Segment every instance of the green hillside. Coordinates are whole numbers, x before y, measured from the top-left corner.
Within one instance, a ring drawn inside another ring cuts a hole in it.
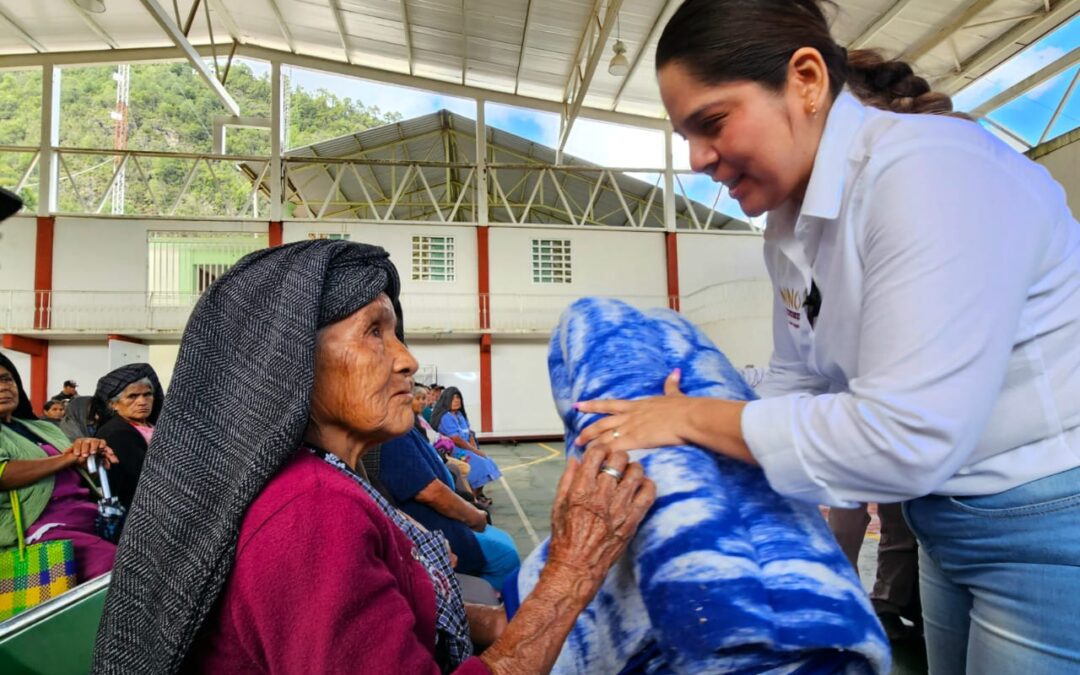
[[[133,150],[197,153],[212,153],[213,117],[228,113],[187,63],[131,65],[127,147]],[[65,68],[62,75],[60,146],[109,150],[114,145],[115,123],[111,116],[116,98],[115,66]],[[400,115],[364,106],[362,102],[338,96],[326,90],[310,91],[289,87],[287,141],[290,148],[400,120]],[[169,213],[194,163],[191,159],[143,158],[138,167],[128,162],[125,214]],[[0,71],[0,145],[36,145],[40,136],[40,71]],[[176,215],[226,215],[244,204],[252,184],[229,162],[199,163],[185,198],[177,204]],[[60,211],[80,211],[96,207],[114,172],[114,160],[104,155],[65,155],[66,168],[61,166]],[[257,76],[246,63],[233,63],[226,85],[245,116],[269,116],[271,103],[269,74]],[[266,155],[270,148],[269,132],[261,129],[229,129],[227,136],[227,152],[239,155]],[[0,185],[14,187],[28,164],[30,155],[0,152]],[[31,206],[36,202],[36,169],[21,194]],[[108,202],[102,212],[111,212]]]

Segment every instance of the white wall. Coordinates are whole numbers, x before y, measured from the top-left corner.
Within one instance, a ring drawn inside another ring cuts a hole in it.
[[[53,266],[53,290],[131,291],[145,292],[147,285],[148,252],[147,232],[157,230],[228,231],[267,232],[267,223],[254,222],[158,220],[66,217],[61,216],[56,218]]]
[[[36,231],[36,222],[34,218],[19,216],[0,223],[0,290],[33,290],[34,282]],[[0,302],[6,301],[0,297]]]
[[[149,349],[148,363],[153,367],[157,374],[162,387],[167,391],[171,380],[179,349],[179,341],[164,343],[152,343],[148,345]]]
[[[78,390],[80,395],[92,395],[96,387],[97,380],[111,370],[109,366],[109,353],[107,341],[103,338],[99,341],[51,341],[49,345],[49,368],[47,397],[59,393],[65,380],[75,380],[79,385]]]
[[[688,295],[705,288],[722,282],[745,279],[768,279],[763,256],[763,236],[753,233],[697,233],[679,232],[678,237],[679,285],[681,294]]]
[[[468,226],[463,227],[433,223],[429,226],[412,224],[384,224],[287,221],[283,227],[283,242],[288,243],[307,239],[310,232],[349,233],[351,241],[376,245],[386,249],[400,274],[403,293],[420,293],[424,292],[476,294],[477,288],[478,270],[477,265],[477,236],[475,228]],[[435,282],[415,281],[411,280],[412,240],[413,235],[453,236],[455,249],[455,272],[456,278],[454,282]]]
[[[666,296],[666,255],[663,232],[644,232],[592,231],[584,229],[494,227],[489,230],[491,292],[496,293],[547,295]],[[538,284],[533,282],[531,241],[535,238],[571,240],[572,284]]]
[[[563,426],[554,406],[547,366],[548,340],[503,338],[492,340],[492,376],[493,428],[499,432],[563,433]]]
[[[457,387],[461,390],[474,431],[480,431],[480,371],[479,338],[471,339],[410,339],[408,346],[422,369],[426,366],[434,366],[437,370],[438,384]],[[420,382],[425,385],[432,382]]]
[[[737,367],[752,364],[758,366],[766,366],[772,351],[772,290],[763,258],[763,238],[753,233],[708,234],[702,233],[678,233],[679,289],[683,297],[682,308],[709,336]]]

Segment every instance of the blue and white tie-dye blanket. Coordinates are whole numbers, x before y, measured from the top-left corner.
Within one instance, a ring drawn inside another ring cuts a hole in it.
[[[610,571],[598,595],[578,619],[554,668],[555,673],[808,673],[881,674],[890,672],[889,645],[859,582],[815,506],[785,498],[772,491],[760,469],[690,446],[632,452],[658,487],[658,498],[623,558]],[[549,367],[556,404],[565,424],[567,455],[581,456],[573,441],[581,430],[599,418],[573,410],[574,402],[602,398],[633,399],[661,395],[666,375],[680,367],[682,390],[689,395],[741,400],[756,398],[728,361],[702,332],[676,313],[666,310],[640,311],[618,300],[582,299],[565,311],[550,346]],[[548,550],[545,541],[524,561],[518,577],[505,588],[509,612],[536,584]]]

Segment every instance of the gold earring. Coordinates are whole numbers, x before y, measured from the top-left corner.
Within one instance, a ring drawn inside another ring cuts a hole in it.
[[[811,116],[816,117],[818,110],[816,104],[812,104],[811,107]]]

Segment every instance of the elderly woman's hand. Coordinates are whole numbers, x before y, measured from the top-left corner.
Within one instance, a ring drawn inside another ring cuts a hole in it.
[[[107,469],[120,462],[104,440],[95,438],[77,438],[64,453],[70,455],[80,467],[85,468],[89,457],[98,456],[102,458]]]
[[[617,451],[609,454],[600,448],[591,448],[585,452],[581,463],[571,458],[559,483],[553,508],[551,537],[545,575],[571,582],[569,590],[587,602],[599,588],[607,572],[624,551],[656,497],[656,486],[645,475],[640,463],[630,463],[627,452]]]

